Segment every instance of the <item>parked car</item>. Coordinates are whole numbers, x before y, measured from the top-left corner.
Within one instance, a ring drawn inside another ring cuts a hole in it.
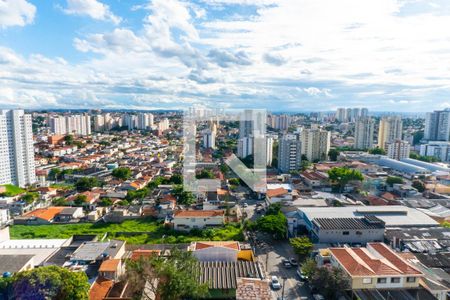
[[[314,294],[313,296],[314,300],[325,300],[325,297],[323,295],[319,294]]]
[[[245,202],[243,205],[244,208],[247,208],[248,206],[247,202],[246,204]]]
[[[285,268],[291,268],[292,266],[289,260],[288,259],[284,259],[283,258],[282,263]]]
[[[272,289],[277,290],[281,289],[281,284],[278,279],[277,276],[272,276],[271,279],[271,283]]]
[[[298,266],[298,261],[295,259],[294,258],[290,258],[289,261],[290,262],[292,266]]]
[[[297,272],[297,276],[298,276],[300,281],[308,281],[308,276],[305,275],[300,268],[298,270],[297,268],[296,274]]]

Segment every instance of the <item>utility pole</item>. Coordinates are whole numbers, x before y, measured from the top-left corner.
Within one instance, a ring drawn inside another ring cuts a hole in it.
[[[285,284],[287,277],[285,276],[283,276],[283,280],[282,291],[282,295],[281,300],[284,300],[284,296]]]

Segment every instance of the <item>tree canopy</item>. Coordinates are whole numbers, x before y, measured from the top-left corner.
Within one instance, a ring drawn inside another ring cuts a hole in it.
[[[422,193],[424,192],[426,188],[423,182],[419,180],[416,180],[412,182],[412,187],[416,189],[417,189],[418,192]]]
[[[98,187],[102,185],[100,181],[97,178],[93,177],[82,177],[76,181],[75,186],[77,190],[82,192],[84,191],[88,191],[95,187]]]
[[[127,278],[136,297],[144,296],[148,297],[151,293],[158,294],[161,299],[170,300],[176,300],[186,298],[198,298],[207,296],[208,292],[208,288],[206,284],[200,284],[198,281],[198,274],[199,270],[196,258],[188,251],[182,251],[174,247],[171,251],[171,255],[166,258],[158,256],[147,258],[142,258],[137,261],[129,261],[127,264]],[[146,282],[148,288],[144,288]]]
[[[386,180],[386,184],[392,187],[395,184],[403,184],[404,182],[402,178],[401,177],[393,176],[388,176]]]
[[[360,171],[343,167],[334,167],[328,171],[328,175],[330,180],[335,183],[338,187],[341,193],[344,189],[347,183],[351,181],[363,181],[364,177],[362,175]]]
[[[302,261],[306,259],[311,253],[313,249],[313,244],[309,238],[305,236],[300,237],[290,238],[290,243],[293,248],[295,253],[298,255],[300,260]]]
[[[340,153],[338,149],[333,148],[329,150],[328,155],[331,161],[337,161],[337,159]]]
[[[319,290],[322,295],[327,299],[338,299],[339,295],[344,291],[350,288],[350,282],[348,277],[343,270],[335,267],[327,268],[329,267],[318,267],[315,271],[311,278],[311,283],[315,289]]]
[[[34,269],[17,273],[8,281],[6,290],[9,291],[12,299],[34,299],[38,300],[53,299],[74,299],[87,300],[90,286],[88,282],[88,278],[84,272],[72,272],[64,268],[56,266],[45,266]]]
[[[129,179],[131,177],[132,173],[130,169],[125,167],[121,167],[117,168],[112,171],[112,175],[116,178],[118,179],[125,180]]]
[[[386,151],[382,148],[378,147],[371,149],[369,151],[370,154],[379,155],[386,155]]]

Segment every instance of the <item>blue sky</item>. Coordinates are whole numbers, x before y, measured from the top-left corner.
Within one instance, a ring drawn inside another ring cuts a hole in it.
[[[6,108],[88,108],[167,109],[191,106],[238,108],[264,108],[276,111],[333,110],[338,107],[363,106],[375,111],[402,111],[423,112],[450,106],[450,3],[445,0],[227,0],[199,0],[193,1],[171,0],[0,0],[0,106]]]

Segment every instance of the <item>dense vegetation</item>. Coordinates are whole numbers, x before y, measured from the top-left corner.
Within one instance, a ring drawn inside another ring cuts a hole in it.
[[[25,190],[21,189],[21,188],[11,184],[2,185],[4,188],[5,186],[5,191],[2,193],[0,193],[0,197],[3,196],[8,197],[12,197],[21,194],[25,192]]]
[[[0,278],[0,296],[4,296],[7,299],[80,299],[78,300],[88,299],[89,285],[87,275],[83,272],[72,272],[64,268],[56,266],[47,266],[37,268],[32,270],[15,273],[12,277]]]
[[[114,238],[124,240],[131,244],[162,243],[182,243],[200,240],[243,240],[243,235],[241,225],[228,224],[223,227],[203,230],[193,230],[187,233],[175,231],[164,227],[164,224],[153,219],[128,220],[120,224],[106,223],[102,223],[94,224],[90,223],[68,224],[36,225],[32,226],[28,225],[13,225],[10,229],[12,239],[53,238],[68,238],[73,235],[80,234],[95,234],[101,236],[107,233],[109,238]]]

